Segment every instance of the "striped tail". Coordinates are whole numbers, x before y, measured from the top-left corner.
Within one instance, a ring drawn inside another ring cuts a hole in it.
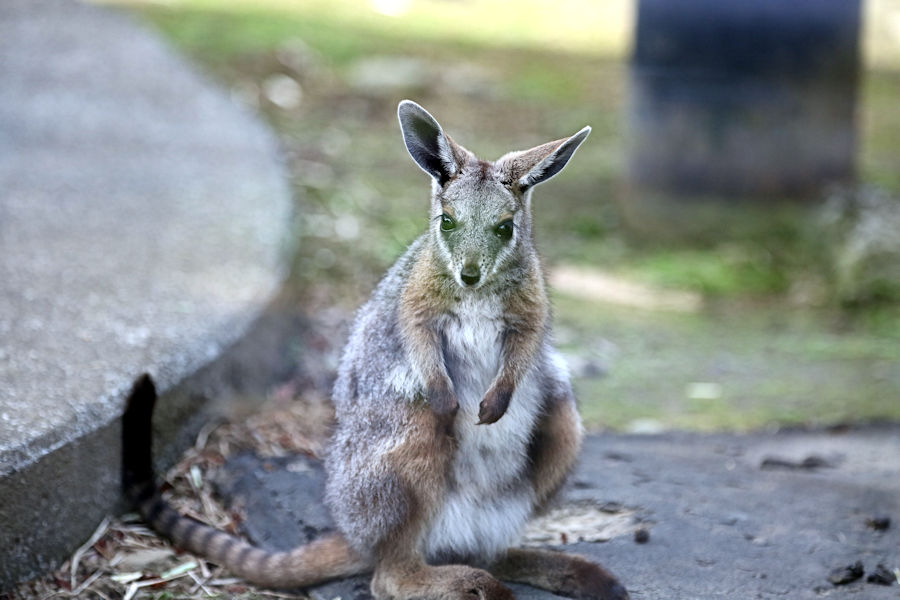
[[[274,588],[291,588],[311,586],[328,580],[365,573],[373,568],[370,562],[354,551],[342,535],[338,533],[330,534],[287,552],[271,552],[260,549],[240,539],[179,514],[162,497],[157,486],[152,464],[152,415],[157,395],[151,376],[144,374],[136,381],[129,397],[122,424],[122,446],[123,450],[122,485],[127,496],[139,510],[144,519],[157,531],[168,538],[176,545],[224,567],[232,573],[254,584]]]

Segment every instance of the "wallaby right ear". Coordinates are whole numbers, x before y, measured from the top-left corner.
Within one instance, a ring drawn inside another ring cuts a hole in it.
[[[403,100],[398,107],[398,116],[407,150],[416,163],[442,186],[450,179],[459,172],[466,159],[467,151],[453,142],[443,131],[440,125],[426,110],[416,103],[409,100]]]
[[[496,163],[509,180],[517,182],[519,189],[523,192],[553,177],[562,170],[591,131],[589,126],[582,129],[572,136],[544,144],[525,151],[511,152],[501,157]]]

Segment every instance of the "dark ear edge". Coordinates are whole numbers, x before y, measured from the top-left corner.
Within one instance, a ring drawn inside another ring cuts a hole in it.
[[[579,147],[591,132],[591,127],[588,125],[564,141],[548,156],[542,160],[519,179],[519,188],[523,192],[552,178],[564,168]]]
[[[442,186],[458,172],[458,166],[452,148],[452,143],[444,133],[438,122],[423,108],[415,102],[408,100],[404,100],[398,104],[398,117],[405,144],[410,155],[419,166]]]

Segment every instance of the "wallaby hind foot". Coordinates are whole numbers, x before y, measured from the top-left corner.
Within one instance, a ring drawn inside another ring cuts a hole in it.
[[[492,573],[502,580],[524,583],[579,600],[628,600],[628,593],[615,577],[599,565],[581,556],[548,550],[528,548],[510,549],[507,555],[490,567]]]
[[[404,565],[395,564],[376,569],[372,584],[373,595],[380,600],[513,600],[514,596],[511,590],[484,570],[461,565],[429,566],[421,564]]]

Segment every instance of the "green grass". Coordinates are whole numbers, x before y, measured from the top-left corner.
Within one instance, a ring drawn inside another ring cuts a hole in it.
[[[772,267],[769,255],[764,250],[748,255],[743,248],[725,246],[713,251],[692,248],[652,254],[636,261],[631,270],[637,277],[664,287],[698,290],[708,296],[737,295],[751,293],[763,294],[784,291],[789,283],[783,271]]]
[[[566,333],[568,351],[579,352],[597,345],[597,340],[609,340],[617,346],[607,378],[578,378],[575,382],[586,421],[593,427],[627,428],[636,419],[653,419],[664,427],[708,430],[725,429],[745,430],[775,425],[850,423],[883,419],[900,420],[900,340],[896,327],[889,333],[864,321],[845,322],[846,317],[834,312],[787,311],[777,307],[695,314],[643,313],[559,295],[556,300],[559,327]],[[690,397],[689,390],[694,383],[711,383],[721,388],[721,397]],[[883,311],[883,318],[900,321],[900,311],[895,308]]]
[[[161,3],[136,0],[99,0],[105,2],[129,6],[151,15],[155,19],[169,17],[163,25],[178,42],[207,47],[234,54],[261,50],[288,35],[300,36],[330,56],[345,58],[358,53],[347,50],[371,44],[371,37],[392,38],[402,45],[403,40],[480,48],[489,47],[530,48],[604,56],[622,56],[626,50],[632,19],[632,3],[624,0],[608,0],[599,4],[582,0],[563,0],[552,4],[537,0],[521,0],[513,7],[507,0],[486,0],[451,4],[438,0],[396,1],[324,0],[171,0]],[[214,30],[216,35],[202,40],[195,35],[210,25],[223,25],[226,19],[240,22],[229,31]],[[390,5],[401,9],[395,17],[386,15],[377,7]]]
[[[770,425],[900,418],[900,316],[895,306],[865,307],[852,314],[830,305],[829,248],[808,206],[770,202],[720,205],[691,214],[703,234],[688,240],[661,235],[639,238],[627,233],[622,222],[629,198],[623,188],[626,136],[623,126],[627,96],[627,42],[632,2],[573,0],[554,4],[524,0],[511,12],[505,0],[458,2],[416,0],[402,16],[390,17],[373,12],[369,3],[346,0],[170,0],[164,4],[124,1],[227,86],[260,86],[271,74],[288,72],[303,85],[303,102],[296,111],[283,111],[263,101],[260,107],[282,138],[291,161],[300,208],[300,248],[288,286],[310,308],[339,306],[348,312],[360,304],[385,269],[425,227],[428,179],[411,163],[401,143],[394,116],[396,100],[409,93],[428,107],[456,140],[488,159],[593,125],[593,133],[562,176],[536,190],[534,204],[539,246],[550,263],[577,264],[659,288],[699,292],[708,306],[699,314],[653,313],[563,296],[556,298],[557,317],[567,351],[582,356],[604,339],[618,348],[608,378],[575,380],[588,424],[624,428],[637,419],[652,418],[669,427],[746,429]],[[900,73],[890,60],[891,38],[882,32],[874,43],[878,59],[866,73],[861,91],[861,177],[900,196]],[[437,73],[461,66],[476,66],[485,77],[486,90],[469,94],[441,82],[376,94],[354,88],[351,75],[361,60],[377,56],[415,56]],[[311,65],[296,73],[279,56],[299,40]],[[719,398],[690,397],[685,391],[696,382],[717,383],[723,392]],[[875,0],[876,16],[894,10],[895,0]],[[354,221],[350,237],[335,235],[336,222]],[[317,179],[309,176],[311,165],[326,174]]]

